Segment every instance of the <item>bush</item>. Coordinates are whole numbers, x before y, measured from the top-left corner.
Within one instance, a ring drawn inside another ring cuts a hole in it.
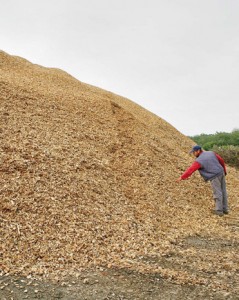
[[[210,150],[214,147],[212,146],[229,146],[227,145],[239,146],[239,131],[237,128],[230,133],[222,132],[218,132],[214,134],[203,134],[189,137],[193,140],[198,144],[202,146],[205,150]]]
[[[212,149],[214,151],[218,154],[224,159],[225,163],[229,165],[234,167],[239,168],[239,146],[227,145],[229,146],[216,146],[214,145]]]

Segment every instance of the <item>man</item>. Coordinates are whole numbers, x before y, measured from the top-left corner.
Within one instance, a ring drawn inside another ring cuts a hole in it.
[[[204,179],[206,181],[210,181],[215,201],[215,209],[214,213],[219,216],[223,216],[224,214],[228,214],[228,206],[226,186],[225,175],[227,174],[225,164],[223,159],[219,155],[212,151],[203,151],[199,145],[195,145],[189,153],[193,153],[194,157],[196,158],[192,165],[177,179],[178,182],[186,179],[192,175],[197,169],[200,174]]]

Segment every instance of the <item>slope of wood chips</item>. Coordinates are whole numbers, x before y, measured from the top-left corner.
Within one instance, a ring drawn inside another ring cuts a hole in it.
[[[228,216],[220,217],[212,215],[210,211],[214,205],[209,184],[204,183],[198,174],[194,174],[189,180],[176,184],[176,179],[192,161],[188,151],[194,143],[162,119],[144,109],[131,101],[104,90],[80,82],[61,70],[44,68],[17,57],[11,56],[4,52],[0,52],[0,135],[1,139],[0,150],[0,269],[1,273],[18,274],[26,276],[42,276],[46,278],[59,278],[71,274],[76,276],[85,268],[125,268],[144,273],[154,273],[180,284],[204,284],[215,288],[230,289],[222,279],[222,274],[238,279],[239,270],[238,187],[238,174],[234,168],[228,168],[227,182],[231,212]],[[194,247],[196,241],[211,241],[216,247]]]

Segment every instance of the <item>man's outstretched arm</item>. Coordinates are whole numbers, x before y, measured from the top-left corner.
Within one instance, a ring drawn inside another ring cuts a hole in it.
[[[191,176],[194,172],[201,168],[201,166],[196,160],[177,180],[178,181],[184,180]]]

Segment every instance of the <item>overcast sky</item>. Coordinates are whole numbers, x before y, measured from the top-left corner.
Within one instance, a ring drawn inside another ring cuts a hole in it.
[[[107,90],[128,98],[144,107],[170,123],[185,135],[191,135],[224,131],[230,132],[239,126],[239,0],[47,0],[0,0],[0,49],[10,54],[20,56],[32,62],[48,67],[56,67],[64,70],[81,81]]]

